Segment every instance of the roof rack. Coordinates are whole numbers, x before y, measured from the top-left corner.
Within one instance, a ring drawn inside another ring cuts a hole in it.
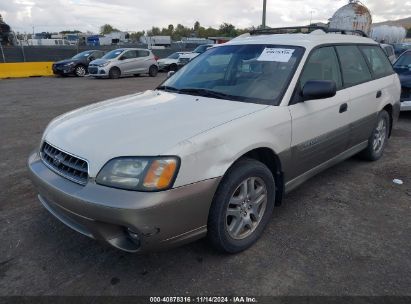
[[[276,34],[299,33],[310,33],[316,30],[322,30],[326,33],[340,33],[344,35],[350,33],[359,35],[363,37],[369,37],[366,33],[360,30],[353,30],[339,29],[329,28],[321,26],[296,26],[294,27],[287,27],[271,28],[257,29],[250,32],[250,35],[272,34]]]

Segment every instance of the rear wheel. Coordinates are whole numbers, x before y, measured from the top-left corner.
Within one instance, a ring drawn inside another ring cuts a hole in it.
[[[222,181],[213,200],[209,215],[208,224],[208,238],[213,246],[220,251],[231,253],[236,253],[245,250],[256,242],[262,234],[272,215],[275,202],[275,182],[270,170],[263,163],[250,159],[243,159],[234,164]]]
[[[154,77],[157,76],[158,70],[158,68],[154,65],[152,65],[149,69],[149,75],[150,77]]]
[[[376,126],[373,130],[371,135],[368,140],[368,144],[367,148],[363,150],[360,154],[361,157],[367,160],[374,161],[379,159],[383,154],[383,152],[387,143],[390,127],[390,118],[388,113],[384,110],[379,113]]]
[[[121,76],[121,72],[118,67],[114,67],[109,70],[109,78],[112,79],[117,79]]]
[[[83,77],[85,76],[87,72],[85,66],[81,65],[79,65],[75,68],[74,72],[75,76],[79,77]]]

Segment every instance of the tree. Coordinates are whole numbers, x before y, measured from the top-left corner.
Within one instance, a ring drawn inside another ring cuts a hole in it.
[[[111,25],[110,24],[106,24],[100,27],[100,34],[105,35],[103,34],[108,34],[112,32],[117,32],[121,31],[115,28]]]
[[[61,31],[60,34],[78,34],[82,32],[78,30],[63,30],[65,31]]]
[[[226,37],[236,37],[237,35],[237,31],[234,25],[226,23],[224,23],[220,25],[219,30],[219,35]]]
[[[147,35],[150,36],[156,36],[161,35],[161,31],[159,27],[154,27],[153,25],[152,29],[147,31]]]
[[[139,32],[131,33],[130,35],[130,39],[135,42],[137,42],[141,39],[139,38],[145,35],[145,31],[137,31]]]

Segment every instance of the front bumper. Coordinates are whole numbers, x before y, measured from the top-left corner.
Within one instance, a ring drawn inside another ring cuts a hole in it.
[[[73,229],[89,237],[106,242],[119,249],[130,252],[144,252],[158,250],[187,243],[205,236],[207,229],[207,221],[209,209],[220,178],[212,179],[165,191],[152,193],[121,190],[98,185],[94,181],[90,181],[84,186],[72,182],[58,175],[46,167],[36,153],[32,153],[29,158],[28,165],[31,178],[39,193],[39,199],[46,209],[62,222]]]
[[[97,77],[105,77],[109,76],[109,68],[105,67],[93,66],[89,66],[88,69],[88,73],[90,76]]]
[[[72,74],[74,71],[74,65],[66,66],[62,65],[58,65],[56,66],[54,65],[52,66],[53,74],[57,75],[61,75]]]

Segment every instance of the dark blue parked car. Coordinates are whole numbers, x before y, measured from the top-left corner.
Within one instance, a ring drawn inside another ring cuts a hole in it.
[[[401,55],[393,65],[394,69],[399,76],[401,83],[402,88],[401,97],[401,111],[411,111],[411,50],[408,50]]]
[[[54,74],[63,76],[66,75],[74,75],[80,77],[85,76],[87,72],[89,63],[94,60],[100,58],[104,55],[104,52],[99,50],[89,50],[77,54],[71,58],[60,61],[54,63],[52,67]]]

